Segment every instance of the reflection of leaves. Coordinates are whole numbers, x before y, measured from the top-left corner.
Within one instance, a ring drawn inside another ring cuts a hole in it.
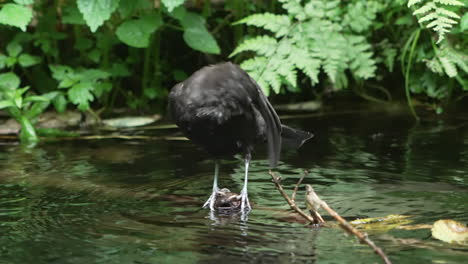
[[[434,223],[432,230],[432,236],[437,239],[444,241],[444,242],[460,244],[464,245],[468,245],[468,228],[463,224],[453,220],[439,220]]]

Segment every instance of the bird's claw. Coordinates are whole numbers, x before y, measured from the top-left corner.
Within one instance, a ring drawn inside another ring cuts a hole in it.
[[[241,211],[247,211],[247,212],[251,210],[252,209],[249,201],[247,192],[241,191],[241,194],[237,197],[240,201],[241,199]]]
[[[202,207],[203,208],[208,208],[212,211],[215,211],[214,205],[216,201],[216,197],[219,192],[219,189],[215,189],[217,190],[213,190],[212,194],[210,196],[207,201],[206,201]]]

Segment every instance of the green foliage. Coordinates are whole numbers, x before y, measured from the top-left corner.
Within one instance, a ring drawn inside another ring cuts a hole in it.
[[[137,19],[126,20],[117,28],[116,33],[118,38],[124,43],[132,47],[141,48],[145,48],[149,46],[150,40],[151,35],[163,24],[161,17],[157,13],[153,13],[142,17]]]
[[[181,6],[185,1],[186,0],[162,0],[163,5],[166,7],[169,12],[171,12],[177,7]]]
[[[414,11],[413,14],[419,17],[418,22],[422,24],[426,24],[426,27],[433,30],[438,34],[438,38],[437,43],[439,43],[445,38],[445,34],[450,31],[453,26],[458,23],[457,20],[461,18],[457,13],[453,11],[448,9],[447,6],[464,6],[464,3],[457,0],[408,0],[408,7],[416,6],[414,5],[419,4],[423,4],[419,8]]]
[[[105,21],[109,19],[112,13],[117,9],[119,4],[119,0],[77,0],[78,9],[83,15],[84,19],[90,28],[92,32],[95,32]]]
[[[289,13],[285,15],[277,15],[269,13],[252,15],[235,23],[259,27],[272,32],[274,36],[264,35],[245,40],[231,53],[231,57],[245,51],[252,51],[256,56],[241,63],[241,67],[247,71],[256,79],[267,94],[272,90],[276,93],[280,93],[282,85],[286,85],[291,90],[298,90],[297,78],[298,70],[302,71],[315,84],[319,82],[319,74],[322,69],[337,90],[347,87],[348,77],[345,71],[351,71],[353,77],[357,79],[367,79],[375,76],[376,64],[371,47],[365,36],[359,34],[370,26],[378,11],[382,9],[382,6],[361,1],[338,12],[340,1],[310,1],[303,6],[300,1],[290,1],[282,0],[283,8]],[[350,23],[345,24],[341,21],[362,21],[356,24]],[[363,17],[363,13],[369,15]]]
[[[32,13],[31,9],[21,5],[9,3],[4,5],[0,10],[0,24],[4,24],[17,27],[21,29],[22,31],[26,31],[26,27],[30,22],[32,18]],[[19,2],[25,2],[24,0]]]
[[[33,143],[39,141],[33,124],[36,117],[46,108],[47,108],[51,100],[56,96],[56,92],[51,92],[40,96],[28,93],[29,87],[19,88],[20,84],[20,80],[18,76],[12,72],[9,72],[0,74],[0,109],[6,109],[17,122],[21,124],[20,141],[28,143]]]
[[[209,1],[191,1],[185,5],[185,0],[91,0],[57,1],[5,0],[0,3],[0,84],[0,108],[4,109],[23,126],[21,136],[23,140],[38,139],[33,126],[39,114],[47,109],[62,112],[68,108],[103,113],[117,106],[131,108],[137,111],[164,111],[168,91],[175,83],[184,79],[198,67],[227,59],[223,51],[232,50],[231,56],[260,83],[266,93],[300,93],[305,96],[318,96],[349,87],[364,98],[391,98],[393,93],[397,94],[402,84],[389,87],[382,80],[404,78],[409,101],[416,99],[436,109],[468,90],[466,85],[467,61],[466,49],[467,44],[468,15],[463,13],[465,0],[423,0],[415,1],[399,0],[351,1],[301,0],[260,1],[228,0],[216,5]],[[422,29],[406,5],[415,9],[414,13],[426,28]],[[437,45],[433,35],[444,40]]]
[[[99,97],[106,93],[110,92],[112,88],[112,84],[108,81],[111,74],[105,71],[97,69],[88,69],[80,68],[74,69],[68,66],[58,65],[49,65],[53,78],[59,81],[58,89],[67,89],[66,94],[70,102],[78,106],[78,109],[85,111],[90,108],[90,102],[94,101],[95,97]]]
[[[205,19],[201,16],[195,13],[186,11],[183,7],[179,7],[170,14],[179,21],[182,26],[184,30],[183,38],[187,45],[193,49],[208,53],[216,54],[220,54],[220,49],[216,41],[213,37],[208,31],[205,26]]]

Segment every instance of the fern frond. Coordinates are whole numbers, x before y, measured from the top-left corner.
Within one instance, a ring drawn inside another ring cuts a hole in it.
[[[439,74],[443,74],[444,72],[444,71],[440,62],[440,61],[435,58],[430,60],[424,61],[426,62],[426,66],[433,72]]]
[[[460,6],[464,6],[464,3],[457,0],[434,0],[434,2],[447,5]]]
[[[244,41],[238,46],[236,48],[228,57],[232,57],[236,55],[241,52],[247,51],[251,51],[255,52],[260,55],[269,56],[271,56],[276,48],[277,44],[277,42],[275,38],[268,36],[263,35],[265,36],[260,36],[250,39],[248,39]]]
[[[446,74],[450,77],[454,77],[458,75],[457,69],[453,62],[448,58],[446,57],[439,57],[439,59],[444,70]]]
[[[291,21],[289,17],[285,15],[278,15],[270,13],[264,13],[262,14],[254,14],[249,16],[234,23],[234,25],[239,24],[245,24],[258,27],[263,28],[270,31],[276,35],[276,37],[281,37],[287,34],[289,29],[291,25]]]
[[[423,0],[409,0],[407,4],[408,7],[410,7],[416,4],[421,2]]]
[[[414,15],[424,14],[436,8],[435,4],[431,2],[428,3],[417,9],[413,12],[413,16]]]
[[[301,48],[295,45],[293,48],[289,58],[295,65],[299,69],[310,78],[313,84],[319,82],[318,77],[320,71],[321,59],[313,56],[313,53],[307,51],[307,49]]]
[[[414,11],[413,14],[417,16],[421,15],[422,17],[417,20],[420,24],[427,23],[426,28],[430,28],[438,34],[437,44],[441,42],[445,38],[445,34],[450,31],[453,25],[457,24],[460,17],[458,14],[443,7],[447,5],[456,6],[464,6],[464,4],[457,0],[425,0],[426,3]],[[423,2],[423,0],[408,0],[408,8],[416,4]]]
[[[452,11],[447,10],[443,8],[436,8],[436,10],[435,10],[438,14],[453,18],[459,19],[460,17],[459,15]]]
[[[282,3],[282,7],[287,11],[289,15],[294,17],[300,21],[304,20],[307,16],[303,7],[301,4],[301,0],[280,0],[278,1]]]

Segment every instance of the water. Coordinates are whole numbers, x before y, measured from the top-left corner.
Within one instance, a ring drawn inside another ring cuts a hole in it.
[[[292,220],[288,213],[288,207],[271,182],[264,155],[255,152],[249,182],[249,196],[255,205],[246,222],[230,216],[210,217],[209,212],[200,208],[210,193],[214,164],[206,154],[186,141],[140,141],[101,140],[43,143],[33,149],[7,144],[0,146],[0,263],[278,263],[381,263],[380,259],[369,249],[337,228],[312,229]],[[413,224],[430,224],[439,219],[451,219],[468,223],[468,125],[461,119],[430,120],[415,126],[410,117],[380,112],[363,112],[319,116],[283,121],[313,132],[316,136],[299,151],[285,153],[277,170],[282,176],[284,187],[290,192],[305,168],[311,171],[303,183],[313,184],[318,194],[345,218],[374,217],[396,214],[412,215]],[[386,252],[394,263],[467,263],[468,248],[434,240],[427,229],[410,231],[395,229],[368,233],[370,238]],[[220,186],[239,192],[243,181],[243,161],[239,159],[222,161]],[[302,187],[298,194],[298,201],[304,197],[304,191]]]

